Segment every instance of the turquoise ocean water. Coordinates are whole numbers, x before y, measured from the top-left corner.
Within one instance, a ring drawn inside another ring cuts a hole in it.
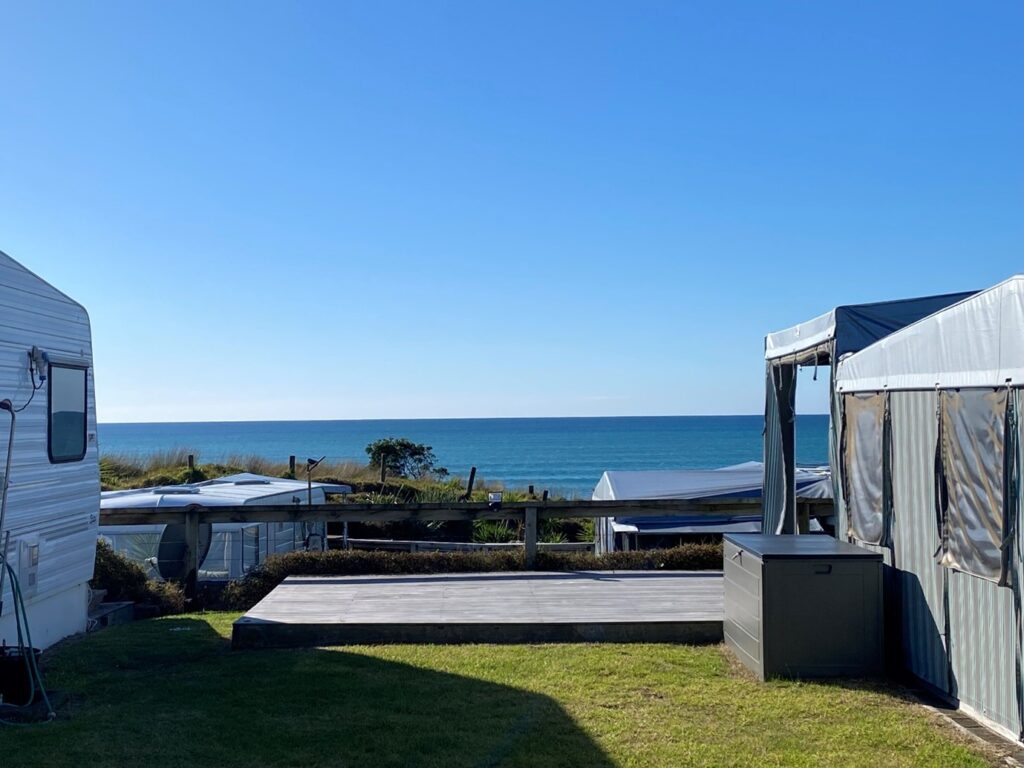
[[[762,458],[762,416],[671,416],[645,417],[379,420],[99,424],[100,452],[143,456],[174,448],[189,448],[203,461],[217,461],[232,456],[258,455],[285,462],[290,454],[303,458],[325,455],[331,459],[365,461],[364,446],[380,437],[404,437],[431,445],[441,465],[464,478],[472,465],[477,467],[479,476],[514,488],[535,484],[536,488],[587,497],[605,469],[631,470],[685,468],[713,468]],[[797,429],[797,460],[801,463],[827,463],[827,415],[798,416]]]

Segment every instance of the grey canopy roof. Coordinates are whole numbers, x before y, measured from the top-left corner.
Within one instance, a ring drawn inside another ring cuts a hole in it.
[[[935,388],[1020,386],[1024,381],[1024,277],[1017,275],[893,334],[867,349],[847,358],[837,367],[836,386],[841,393],[886,390],[927,390]]]
[[[864,304],[839,306],[826,313],[787,329],[768,334],[765,339],[765,360],[802,364],[830,364],[833,345],[836,360],[848,353],[856,352],[902,328],[974,295],[974,291]]]
[[[975,292],[967,292],[864,304],[840,306],[824,314],[790,328],[765,336],[766,390],[764,446],[765,467],[763,487],[764,531],[768,533],[790,533],[796,531],[795,435],[796,367],[802,365],[827,365],[833,369],[842,358],[869,347],[898,331],[973,296]],[[835,423],[830,425],[830,453],[837,449]]]

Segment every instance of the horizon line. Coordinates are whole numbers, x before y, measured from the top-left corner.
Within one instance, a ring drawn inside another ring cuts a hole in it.
[[[673,414],[625,415],[557,416],[492,416],[470,417],[409,417],[313,419],[247,419],[172,421],[97,421],[97,425],[116,426],[142,424],[154,425],[167,424],[229,424],[252,423],[325,423],[348,422],[447,421],[488,421],[598,419],[645,419],[668,418],[728,418],[763,417],[762,413],[743,413],[739,414]],[[796,416],[828,416],[828,413],[801,413]]]

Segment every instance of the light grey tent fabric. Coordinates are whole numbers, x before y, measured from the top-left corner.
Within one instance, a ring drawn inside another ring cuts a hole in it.
[[[1013,594],[1011,590],[970,574],[948,571],[949,620],[952,672],[952,695],[960,702],[1014,733],[1020,733],[1018,690],[1015,673],[1017,657],[1016,622]]]
[[[769,362],[766,367],[765,448],[764,464],[763,515],[762,529],[765,534],[795,533],[795,465],[785,458],[794,456],[795,436],[795,414],[796,366],[792,364],[773,365]]]
[[[764,476],[762,496],[763,519],[762,524],[762,532],[768,534],[776,533],[785,505],[785,491],[786,493],[781,427],[779,420],[779,410],[773,378],[773,367],[768,363],[766,370],[765,432],[764,439]]]
[[[884,394],[851,394],[844,396],[844,412],[842,444],[844,495],[847,510],[849,531],[857,540],[871,544],[882,544],[885,538],[884,445],[886,398]]]
[[[890,393],[893,542],[899,585],[901,653],[905,667],[921,680],[1011,732],[1018,733],[1021,726],[1018,669],[1020,654],[1014,592],[989,580],[941,566],[934,557],[941,543],[936,522],[935,444],[942,445],[936,413],[940,393],[932,391]]]
[[[835,468],[840,466],[842,458],[841,434],[842,414],[842,394],[835,389],[834,369],[831,377],[830,392],[829,447],[829,466]],[[831,475],[833,490],[835,533],[836,539],[847,540],[848,534],[847,515],[842,477],[842,472],[834,469]]]
[[[940,394],[940,451],[945,491],[943,507],[943,545],[942,564],[985,579],[1001,582],[1004,577],[1004,445],[1008,392],[1004,389],[943,390]]]
[[[951,692],[950,665],[945,610],[945,580],[949,571],[936,562],[935,555],[941,544],[936,520],[935,447],[937,441],[937,393],[933,391],[895,392],[890,395],[894,555],[898,570],[901,617],[900,632],[902,656],[905,667],[916,676],[943,693]]]

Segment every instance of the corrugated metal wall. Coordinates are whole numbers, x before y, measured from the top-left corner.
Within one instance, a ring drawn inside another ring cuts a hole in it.
[[[904,666],[914,675],[1015,734],[1021,733],[1017,667],[1019,648],[1014,590],[938,565],[936,555],[940,543],[935,510],[935,449],[937,437],[936,392],[897,392],[891,394],[893,485],[893,539],[899,586],[901,649]],[[1018,561],[1015,569],[1024,577]]]
[[[1020,696],[1017,668],[1019,645],[1017,635],[1017,607],[1013,589],[963,572],[948,569],[948,594],[951,655],[953,672],[953,694],[964,704],[1017,735],[1021,735]],[[1012,556],[1019,559],[1019,551]]]
[[[965,573],[949,570],[949,606],[954,695],[962,702],[981,714],[1017,734],[1021,731],[1017,700],[1015,619],[1013,593],[1011,589]]]
[[[939,545],[935,506],[934,464],[937,435],[935,392],[895,392],[890,395],[892,448],[893,536],[899,583],[901,648],[904,666],[913,674],[941,691],[948,692],[949,665],[945,640],[944,569],[937,564],[935,555]]]

